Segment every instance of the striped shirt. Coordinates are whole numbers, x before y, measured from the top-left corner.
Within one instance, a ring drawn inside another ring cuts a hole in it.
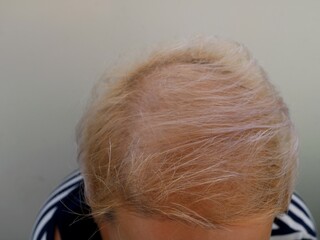
[[[51,195],[40,211],[32,233],[32,240],[54,240],[54,231],[56,227],[59,229],[62,240],[66,239],[89,240],[102,240],[97,226],[90,215],[90,207],[85,203],[83,179],[79,171],[76,171],[67,178],[63,182]],[[315,225],[311,214],[303,201],[297,194],[293,194],[288,212],[275,218],[272,228],[271,240],[313,240],[317,239]]]

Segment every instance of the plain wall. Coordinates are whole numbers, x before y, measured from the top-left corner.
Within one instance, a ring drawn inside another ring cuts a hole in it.
[[[50,192],[63,178],[76,167],[76,151],[74,128],[81,115],[93,85],[105,72],[106,67],[112,68],[115,64],[142,54],[145,50],[157,45],[167,43],[197,35],[210,36],[218,35],[224,38],[237,40],[247,45],[269,74],[273,82],[282,93],[291,110],[292,116],[301,138],[301,157],[300,176],[297,189],[309,205],[320,228],[320,191],[318,187],[320,182],[320,112],[319,108],[320,100],[320,0],[284,0],[280,1],[232,0],[163,0],[159,1],[147,0],[127,1],[115,0],[57,0],[53,1],[43,0],[18,1],[14,0],[0,0],[0,192],[1,196],[0,205],[0,239],[26,239],[30,234],[33,223],[39,208]]]

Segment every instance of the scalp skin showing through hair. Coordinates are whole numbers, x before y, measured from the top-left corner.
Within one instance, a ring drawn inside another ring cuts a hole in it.
[[[262,69],[243,46],[237,43],[216,39],[196,41],[153,53],[144,61],[114,80],[111,76],[108,84],[98,84],[100,94],[94,98],[78,126],[77,138],[79,149],[79,157],[85,181],[87,198],[95,216],[103,215],[118,208],[125,208],[139,215],[173,219],[205,227],[212,228],[259,216],[274,216],[286,210],[293,190],[293,184],[296,172],[298,142],[286,106]]]

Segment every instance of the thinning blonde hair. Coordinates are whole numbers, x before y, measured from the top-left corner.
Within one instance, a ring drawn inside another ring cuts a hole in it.
[[[141,215],[173,219],[205,227],[215,227],[254,217],[265,216],[273,216],[286,211],[292,193],[296,171],[298,141],[288,114],[288,109],[263,70],[241,44],[219,39],[194,41],[154,52],[148,58],[131,69],[111,77],[96,86],[99,93],[95,95],[78,126],[77,135],[80,162],[85,181],[87,199],[94,215],[101,216],[118,208],[124,208]]]

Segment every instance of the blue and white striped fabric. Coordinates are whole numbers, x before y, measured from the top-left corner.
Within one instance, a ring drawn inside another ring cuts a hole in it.
[[[273,224],[272,231],[272,235],[271,240],[281,240],[285,239],[290,240],[301,240],[299,239],[308,240],[312,240],[317,239],[315,225],[311,214],[309,210],[301,198],[297,194],[293,194],[290,205],[289,204],[289,209],[288,213],[277,217]]]
[[[59,210],[60,204],[63,200],[63,199],[67,198],[70,193],[75,190],[78,189],[83,179],[79,171],[76,171],[66,178],[61,185],[57,187],[54,191],[49,197],[47,201],[42,208],[36,220],[36,223],[32,232],[32,239],[37,240],[46,240],[53,239],[54,233],[54,229],[56,226],[56,220],[55,216]]]
[[[60,233],[62,240],[69,239],[73,239],[82,240],[80,239],[102,240],[97,227],[92,218],[84,218],[79,212],[83,213],[84,204],[83,189],[83,179],[80,173],[77,171],[68,177],[51,195],[40,212],[33,230],[32,236],[31,240],[53,240],[55,227],[59,226],[62,218],[66,227],[66,231],[60,231]],[[288,213],[280,216],[275,219],[272,227],[271,240],[317,240],[315,226],[310,212],[301,198],[294,194],[292,197]]]

